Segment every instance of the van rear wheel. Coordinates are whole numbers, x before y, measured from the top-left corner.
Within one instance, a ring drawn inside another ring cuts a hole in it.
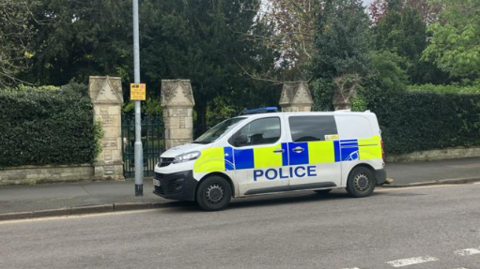
[[[365,167],[360,166],[355,168],[350,174],[347,183],[347,192],[353,197],[359,198],[364,197],[370,196],[373,192],[375,188],[376,184],[376,180],[374,175],[372,171]]]
[[[204,210],[209,211],[216,211],[221,210],[227,207],[230,202],[232,195],[232,189],[229,183],[224,178],[217,176],[210,176],[201,182],[197,190],[196,197],[196,201],[199,206]]]

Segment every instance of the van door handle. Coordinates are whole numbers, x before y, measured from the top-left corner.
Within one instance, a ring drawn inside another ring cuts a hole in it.
[[[293,149],[293,151],[297,153],[300,153],[304,151],[304,148],[303,148],[299,146]]]
[[[284,149],[277,149],[272,152],[276,153],[283,153],[284,151]]]

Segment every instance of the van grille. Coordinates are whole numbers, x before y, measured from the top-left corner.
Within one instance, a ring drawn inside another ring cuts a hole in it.
[[[160,181],[161,185],[160,187],[155,186],[155,191],[159,193],[159,194],[166,195],[172,194],[176,192],[177,185],[176,184],[176,179],[169,180],[161,179],[163,178],[162,174],[156,173],[155,173],[154,177],[155,179]]]

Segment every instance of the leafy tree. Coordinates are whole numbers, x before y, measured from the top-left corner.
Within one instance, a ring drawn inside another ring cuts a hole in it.
[[[451,81],[447,75],[432,64],[421,60],[422,54],[427,47],[427,24],[422,18],[419,9],[413,5],[415,1],[409,2],[405,2],[402,0],[389,0],[384,3],[388,5],[384,15],[378,20],[373,29],[375,38],[375,48],[378,50],[387,50],[397,54],[406,60],[401,67],[405,69],[409,77],[409,82],[414,84],[427,83],[446,83]]]
[[[411,82],[416,83],[424,82],[426,76],[425,73],[429,73],[432,68],[428,68],[427,64],[420,62],[421,54],[427,46],[426,24],[422,20],[418,11],[410,6],[403,7],[401,1],[389,1],[390,4],[386,15],[380,19],[374,29],[376,50],[387,50],[397,54],[407,60],[404,66],[410,78]]]
[[[191,0],[181,1],[145,0],[141,5],[142,29],[142,68],[147,80],[153,85],[160,85],[162,79],[187,78],[191,80],[196,102],[197,121],[196,129],[199,134],[213,123],[207,120],[207,111],[216,111],[216,104],[239,108],[244,105],[258,103],[268,103],[275,94],[271,85],[253,80],[246,74],[261,74],[273,66],[274,60],[273,54],[255,41],[250,39],[251,33],[256,30],[255,24],[256,10],[260,2],[256,0],[235,0],[231,1],[213,0]]]
[[[325,2],[324,6],[319,8],[317,17],[318,19],[314,44],[317,51],[313,61],[312,70],[314,77],[338,77],[347,74],[352,74],[356,73],[362,76],[368,73],[368,65],[369,61],[368,57],[370,30],[369,32],[370,21],[360,0],[346,0],[334,1],[330,0]]]
[[[408,81],[408,76],[402,66],[406,66],[405,65],[406,60],[402,57],[393,52],[387,51],[376,51],[371,53],[371,62],[372,70],[371,74],[376,80],[377,85],[386,92],[392,92],[404,90]]]
[[[259,35],[268,36],[270,29],[260,22],[257,13],[261,0],[236,0],[232,1],[210,0],[140,0],[140,28],[142,81],[147,82],[150,98],[160,98],[161,79],[184,78],[191,79],[197,104],[197,129],[199,133],[207,127],[207,109],[216,110],[208,107],[225,103],[230,107],[240,110],[243,106],[270,105],[278,101],[278,89],[269,82],[251,79],[260,74],[279,72],[274,65],[279,55],[251,36]],[[80,1],[46,0],[40,2],[32,11],[36,19],[28,21],[36,34],[33,40],[35,54],[32,59],[32,68],[24,71],[21,78],[39,84],[63,85],[70,81],[87,82],[89,76],[96,75],[122,76],[125,85],[132,80],[133,66],[131,0],[92,0]],[[211,102],[220,96],[223,102]],[[147,103],[145,111],[152,111]],[[125,91],[125,100],[128,100],[128,91]]]
[[[355,96],[358,84],[362,78],[368,74],[369,70],[369,57],[368,53],[370,49],[369,39],[370,37],[370,21],[368,16],[365,11],[361,1],[357,0],[345,0],[335,1],[329,0],[316,7],[317,17],[317,25],[315,35],[314,44],[316,51],[311,68],[312,74],[314,80],[310,83],[315,100],[314,109],[328,110],[332,110],[332,100],[336,99],[340,96]]]
[[[433,61],[440,69],[448,73],[453,77],[472,78],[477,77],[480,72],[480,0],[434,0],[431,2],[441,4],[444,8],[439,15],[439,20],[433,24],[429,25],[428,30],[431,35],[430,43],[423,54],[423,58]]]
[[[63,85],[74,79],[80,82],[87,82],[89,75],[119,75],[126,77],[130,72],[132,59],[131,52],[131,1],[125,0],[90,0],[80,1],[44,0],[32,10],[36,20],[30,21],[37,34],[34,40],[36,54],[33,58],[33,68],[23,75],[24,79],[40,84],[48,84]]]
[[[28,69],[30,63],[29,59],[33,56],[32,46],[31,41],[34,36],[34,30],[28,23],[32,16],[30,9],[36,4],[32,1],[24,0],[3,0],[0,4],[0,86],[14,86],[19,83],[22,83],[18,77],[18,73]]]
[[[394,5],[388,10],[387,15],[379,21],[375,28],[375,41],[377,49],[388,49],[396,52],[399,54],[412,60],[417,59],[418,61],[419,56],[425,48],[427,43],[426,36],[426,24],[422,21],[418,11],[408,6],[404,8]]]

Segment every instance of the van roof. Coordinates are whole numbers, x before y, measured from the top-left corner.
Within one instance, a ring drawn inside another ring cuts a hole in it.
[[[337,111],[333,111],[311,112],[271,112],[263,113],[247,114],[237,116],[239,117],[266,117],[273,116],[288,115],[286,116],[295,115],[357,115],[374,114],[369,110],[362,112],[354,112],[346,110],[339,110]]]

